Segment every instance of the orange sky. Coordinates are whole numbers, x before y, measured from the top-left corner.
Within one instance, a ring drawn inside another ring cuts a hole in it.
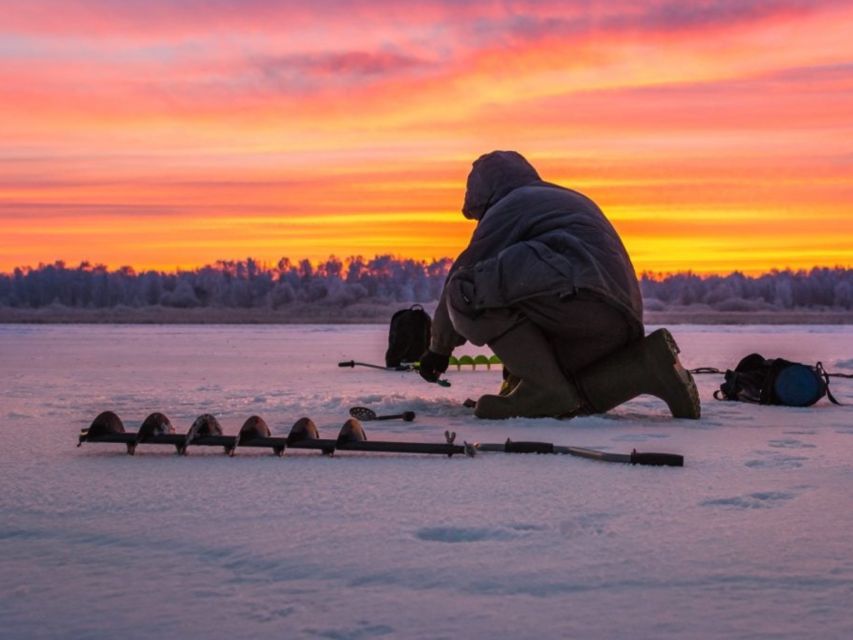
[[[530,159],[545,179],[581,190],[599,203],[623,236],[638,271],[760,272],[774,267],[853,266],[853,6],[849,2],[749,1],[556,2],[549,0],[506,2],[324,0],[308,3],[259,0],[31,1],[4,5],[0,29],[0,271],[59,259],[171,270],[251,256],[264,261],[387,253],[418,258],[454,256],[465,246],[473,225],[459,214],[469,164],[483,151],[515,148]]]

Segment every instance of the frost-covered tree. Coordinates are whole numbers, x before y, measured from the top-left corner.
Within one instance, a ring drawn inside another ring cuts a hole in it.
[[[138,307],[162,304],[181,307],[279,308],[286,305],[309,302],[343,306],[367,299],[405,303],[434,301],[439,297],[452,262],[449,258],[436,259],[429,262],[381,255],[368,260],[359,255],[342,259],[332,256],[316,264],[304,259],[294,262],[284,256],[272,268],[250,258],[244,261],[219,261],[192,271],[169,273],[150,271],[138,273],[128,266],[110,272],[105,266],[84,262],[73,268],[60,261],[31,268],[16,268],[11,274],[0,274],[0,306],[37,308],[55,304],[80,308],[107,308],[121,305]],[[641,278],[641,288],[649,309],[681,304],[706,304],[716,308],[768,309],[824,308],[853,309],[853,269],[816,268],[809,271],[776,271],[756,277],[736,273],[703,277],[689,272],[664,276],[645,272]]]
[[[163,294],[160,303],[164,306],[183,308],[187,308],[199,306],[199,301],[191,284],[189,279],[181,278],[177,283],[173,291],[170,291]]]

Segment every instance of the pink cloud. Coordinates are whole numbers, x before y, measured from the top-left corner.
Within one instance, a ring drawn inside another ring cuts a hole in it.
[[[393,0],[317,0],[313,2],[261,0],[31,0],[5,12],[3,30],[6,34],[81,37],[171,38],[210,34],[269,33],[295,33],[307,27],[326,30],[331,35],[343,29],[372,34],[393,32],[420,33],[443,42],[443,34],[451,33],[454,39],[485,43],[489,39],[529,41],[544,37],[565,37],[592,32],[609,33],[624,31],[657,33],[741,24],[774,17],[811,13],[844,5],[836,0],[811,1],[799,0],[707,0],[686,3],[681,0],[659,0],[641,3],[624,0],[591,4],[585,0],[518,0],[504,3],[449,0],[425,0],[414,5]]]

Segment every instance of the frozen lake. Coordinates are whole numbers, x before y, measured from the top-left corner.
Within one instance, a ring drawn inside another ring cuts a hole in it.
[[[0,409],[4,440],[0,462],[0,631],[1,638],[484,638],[853,638],[853,408],[832,406],[826,399],[805,410],[713,401],[721,376],[698,376],[704,412],[701,421],[672,421],[661,401],[643,396],[601,417],[480,422],[460,402],[498,388],[500,371],[449,371],[450,389],[424,383],[416,374],[337,368],[338,360],[383,361],[385,326],[60,326],[0,325]],[[275,434],[285,435],[297,417],[311,416],[325,437],[334,437],[353,405],[366,405],[382,413],[415,410],[416,422],[365,422],[370,439],[441,442],[446,428],[468,441],[538,440],[625,453],[632,449],[681,453],[687,461],[683,469],[608,464],[564,456],[482,454],[473,459],[374,454],[290,452],[281,460],[262,450],[239,450],[233,459],[201,446],[180,458],[170,448],[140,445],[136,457],[126,456],[122,445],[76,444],[77,433],[105,408],[116,411],[133,431],[152,410],[164,411],[183,432],[198,414],[212,412],[232,434],[251,413],[263,416]],[[853,373],[853,327],[723,327],[673,326],[686,366],[732,367],[749,352],[825,365],[829,371]],[[832,388],[839,401],[853,404],[853,380],[836,379]],[[458,355],[481,352],[466,345]]]

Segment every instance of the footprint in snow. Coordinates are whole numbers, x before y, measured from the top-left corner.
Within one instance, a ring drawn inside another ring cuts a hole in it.
[[[811,448],[815,448],[815,445],[791,438],[781,439],[771,440],[768,442],[768,446],[776,448],[787,448],[792,449]]]
[[[772,458],[748,460],[744,465],[751,468],[775,468],[779,469],[786,468],[790,469],[802,467],[804,462],[810,459],[803,456],[790,456],[780,455]]]
[[[493,540],[502,541],[514,539],[542,529],[540,526],[531,524],[515,524],[504,527],[455,527],[449,526],[420,528],[414,533],[415,537],[423,541],[449,543],[467,543]]]
[[[796,493],[775,491],[769,491],[767,492],[756,492],[742,496],[738,496],[707,500],[700,502],[700,506],[721,507],[730,507],[744,509],[760,509],[777,507],[796,497]]]
[[[392,635],[396,632],[393,628],[386,625],[371,624],[366,621],[359,621],[358,626],[350,629],[327,629],[323,630],[313,629],[305,629],[305,633],[312,636],[332,640],[361,640],[365,638],[372,638]]]
[[[611,439],[615,442],[646,442],[650,440],[661,439],[665,439],[671,437],[667,434],[657,433],[647,433],[643,434],[625,434],[617,436]]]
[[[613,535],[609,523],[615,516],[608,513],[589,513],[579,515],[571,519],[565,520],[560,524],[560,531],[563,536],[570,537],[575,537],[591,535]]]
[[[784,469],[799,468],[810,459],[806,456],[791,455],[776,451],[756,451],[755,454],[760,457],[748,460],[744,463],[748,468],[765,469]]]

